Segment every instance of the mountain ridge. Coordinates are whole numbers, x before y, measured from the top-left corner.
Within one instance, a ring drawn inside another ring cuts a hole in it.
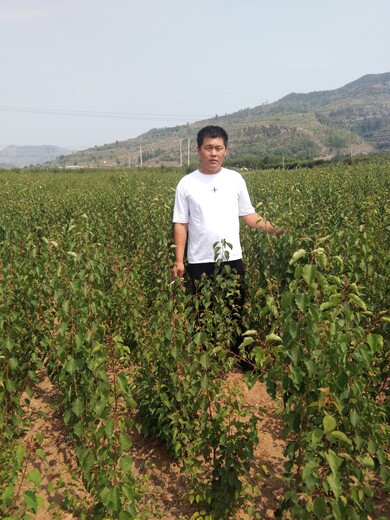
[[[0,151],[0,167],[5,168],[22,168],[28,166],[32,166],[54,160],[61,156],[65,156],[73,153],[74,151],[53,145],[40,145],[36,146],[32,145],[24,145],[22,146],[10,145]]]
[[[196,135],[199,129],[208,124],[222,125],[229,132],[229,159],[238,161],[246,157],[284,157],[298,160],[317,159],[330,159],[343,156],[390,151],[390,72],[378,74],[367,74],[337,89],[299,93],[292,92],[279,100],[208,119],[173,127],[153,128],[137,137],[76,152],[48,165],[60,167],[124,167],[140,165],[152,166],[189,164],[197,160]]]

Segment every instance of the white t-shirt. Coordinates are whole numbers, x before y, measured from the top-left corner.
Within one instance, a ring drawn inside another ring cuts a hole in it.
[[[221,240],[225,240],[232,245],[232,249],[226,248],[229,252],[229,260],[242,259],[242,253],[239,234],[240,227],[239,217],[254,213],[255,210],[251,203],[246,184],[241,174],[233,170],[222,168],[217,174],[205,174],[197,170],[187,175],[180,180],[176,189],[173,222],[188,224],[188,242],[187,255],[189,264],[215,262],[214,245],[217,241],[221,246]],[[218,258],[225,259],[222,247]]]

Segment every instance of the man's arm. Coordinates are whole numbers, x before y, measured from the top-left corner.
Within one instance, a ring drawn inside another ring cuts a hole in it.
[[[187,237],[187,231],[188,225],[185,223],[174,223],[174,234],[175,254],[175,265],[172,271],[173,275],[176,276],[183,277],[184,273],[184,254]]]
[[[241,217],[244,221],[249,227],[261,229],[265,232],[275,235],[280,235],[286,232],[283,230],[278,230],[272,226],[272,224],[268,221],[266,221],[256,213],[251,214],[247,215]]]

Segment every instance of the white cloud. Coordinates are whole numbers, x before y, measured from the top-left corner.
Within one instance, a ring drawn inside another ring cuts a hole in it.
[[[0,21],[7,23],[15,23],[40,19],[50,16],[57,15],[63,9],[60,4],[55,4],[47,2],[41,2],[38,7],[36,1],[26,0],[21,0],[17,1],[13,0],[2,0],[0,11]]]

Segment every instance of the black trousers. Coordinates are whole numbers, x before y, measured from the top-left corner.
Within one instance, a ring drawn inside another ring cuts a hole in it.
[[[208,277],[212,277],[215,271],[215,262],[206,263],[188,264],[187,269],[191,282],[191,286],[193,294],[197,293],[196,292],[196,282],[200,280],[203,274],[207,275]],[[245,282],[244,284],[245,273],[244,264],[242,258],[237,260],[227,261],[221,264],[222,270],[224,265],[229,265],[236,273],[240,278],[240,299],[236,302],[238,306],[243,307],[245,300]]]
[[[242,259],[229,261],[221,263],[221,268],[223,271],[224,266],[229,265],[233,271],[239,276],[239,294],[234,302],[234,306],[240,317],[237,316],[237,323],[238,327],[242,332],[243,326],[241,316],[241,310],[245,301],[245,274],[244,265]],[[196,294],[197,289],[196,282],[200,280],[203,274],[211,278],[212,278],[215,272],[215,265],[214,261],[209,263],[193,264],[188,264],[187,271],[191,281],[192,294]],[[232,352],[237,356],[239,355],[239,346],[242,342],[241,333],[238,334],[231,348]]]

